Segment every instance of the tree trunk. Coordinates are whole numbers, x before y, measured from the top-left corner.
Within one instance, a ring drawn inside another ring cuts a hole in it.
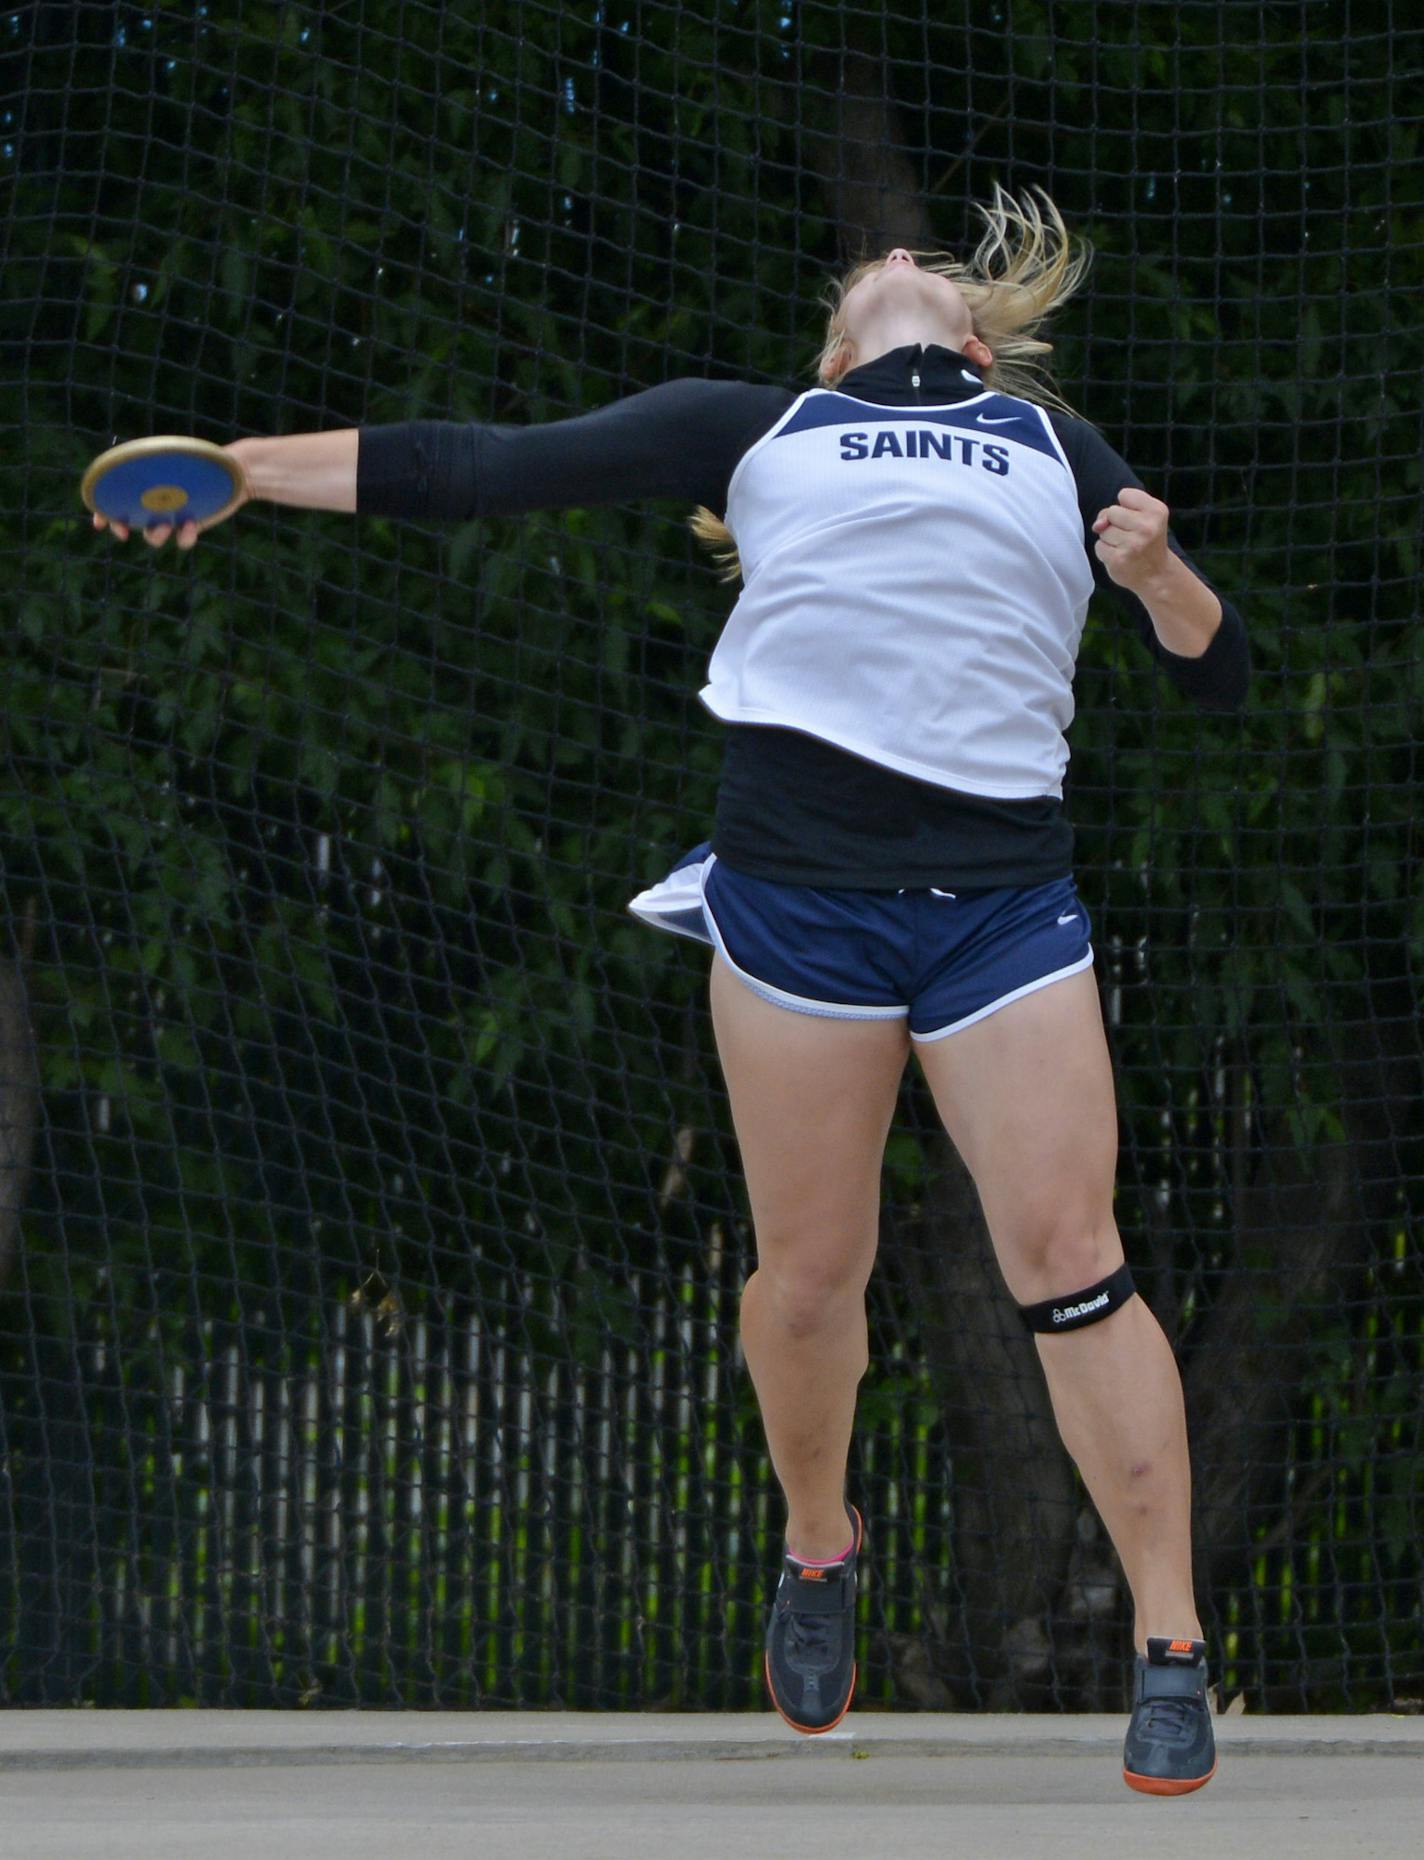
[[[848,47],[819,55],[809,83],[797,89],[794,107],[803,111],[799,123],[802,160],[823,182],[843,261],[849,265],[901,245],[924,248],[932,245],[926,197],[904,148],[898,113],[891,95],[889,70],[884,56]]]
[[[972,1179],[947,1137],[935,1138],[936,1169],[917,1231],[894,1235],[885,1253],[913,1308],[943,1405],[952,1472],[954,1577],[942,1646],[936,1650],[934,1668],[957,1706],[996,1709],[1050,1709],[1058,1692],[1045,1622],[1069,1580],[1081,1502],[1073,1465],[1060,1442],[1037,1352],[1000,1277]],[[909,1656],[907,1645],[890,1649],[896,1663]]]

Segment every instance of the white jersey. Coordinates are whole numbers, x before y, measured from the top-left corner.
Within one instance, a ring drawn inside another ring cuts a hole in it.
[[[801,730],[903,774],[975,795],[1007,799],[1062,794],[1073,711],[1072,680],[1093,580],[1073,473],[1046,414],[1031,402],[990,391],[939,407],[888,406],[820,388],[807,391],[741,458],[729,485],[726,520],[739,548],[745,585],[712,656],[702,700],[727,722],[776,725]]]

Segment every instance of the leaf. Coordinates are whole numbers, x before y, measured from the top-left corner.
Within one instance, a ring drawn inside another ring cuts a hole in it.
[[[1301,932],[1307,943],[1313,945],[1318,939],[1318,931],[1313,911],[1297,885],[1291,879],[1282,876],[1279,886],[1279,896],[1289,918]]]
[[[87,275],[87,292],[88,304],[84,326],[84,338],[87,343],[95,343],[113,319],[117,296],[117,267],[96,251],[91,257]]]
[[[1313,1029],[1321,1025],[1326,1018],[1324,1008],[1313,979],[1294,963],[1282,961],[1279,972],[1282,985],[1288,998],[1308,1026]]]
[[[471,565],[483,540],[484,526],[483,521],[475,520],[461,525],[455,530],[447,546],[448,572],[451,580],[461,583],[469,581]]]
[[[249,255],[243,250],[235,237],[229,236],[220,243],[219,275],[222,287],[230,301],[228,308],[231,314],[246,310],[251,291],[251,263]]]

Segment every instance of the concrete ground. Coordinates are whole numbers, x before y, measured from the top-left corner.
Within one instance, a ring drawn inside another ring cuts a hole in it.
[[[1424,1718],[1218,1718],[1221,1770],[1207,1789],[1174,1801],[1137,1796],[1120,1781],[1120,1718],[864,1714],[823,1738],[801,1738],[772,1715],[657,1715],[131,1712],[71,1710],[0,1714],[0,1860],[386,1860],[477,1860],[485,1854],[536,1860],[728,1860],[820,1860],[840,1854],[871,1860],[962,1854],[980,1860],[1094,1860],[1139,1848],[1168,1860],[1221,1850],[1236,1860],[1417,1860],[1424,1848]]]

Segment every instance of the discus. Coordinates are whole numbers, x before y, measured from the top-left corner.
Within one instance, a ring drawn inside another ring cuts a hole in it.
[[[201,530],[224,519],[243,501],[246,487],[241,465],[221,448],[204,440],[182,436],[157,436],[120,443],[96,457],[87,469],[79,490],[87,509],[137,530],[196,521]]]

